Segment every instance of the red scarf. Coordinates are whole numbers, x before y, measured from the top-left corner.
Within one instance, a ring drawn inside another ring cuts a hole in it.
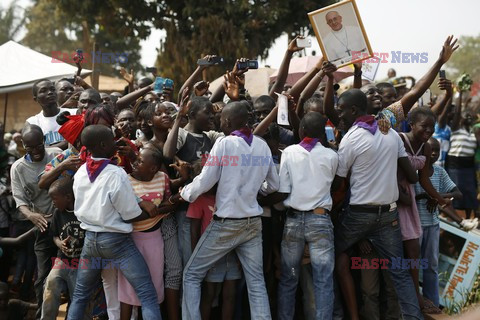
[[[111,164],[116,165],[116,163],[115,159],[106,159],[96,160],[92,159],[90,154],[87,151],[85,147],[82,147],[81,151],[80,152],[80,159],[86,161],[86,168],[89,179],[91,183],[93,183],[99,175],[108,164]]]
[[[84,116],[83,114],[81,115],[70,115],[65,117],[69,119],[69,120],[60,127],[58,131],[63,137],[66,141],[73,145],[74,145],[76,141],[80,135],[84,127]]]

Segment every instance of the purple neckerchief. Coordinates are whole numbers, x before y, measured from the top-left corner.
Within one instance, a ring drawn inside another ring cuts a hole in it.
[[[301,146],[309,152],[312,150],[319,140],[318,138],[314,138],[306,137],[298,144]]]
[[[374,116],[370,115],[365,115],[356,119],[356,121],[352,124],[367,130],[373,135],[375,134],[378,128],[377,121],[376,121]]]
[[[231,134],[232,135],[242,138],[250,147],[253,140],[253,135],[251,129],[246,127],[241,128],[241,129],[233,131]]]

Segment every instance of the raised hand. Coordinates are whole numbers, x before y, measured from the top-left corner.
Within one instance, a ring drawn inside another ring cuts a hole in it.
[[[246,62],[250,59],[244,58],[239,58],[241,59],[237,59],[234,66],[232,70],[232,73],[236,76],[240,76],[247,72],[248,71],[248,67],[245,69],[238,69],[238,63],[241,62]]]
[[[203,96],[208,92],[209,86],[209,82],[203,81],[203,80],[198,82],[193,86],[194,90],[196,96]]]
[[[81,93],[81,91],[73,93],[66,101],[65,101],[63,105],[59,106],[62,108],[73,108],[71,109],[77,108],[78,104],[78,100]]]
[[[448,61],[453,53],[459,46],[460,45],[456,45],[458,39],[454,39],[452,34],[451,36],[448,36],[444,43],[441,51],[439,57],[440,63],[444,64]]]
[[[184,89],[182,93],[180,103],[178,106],[179,106],[178,117],[183,117],[187,115],[190,108],[191,104],[189,93],[189,89],[188,87]]]
[[[224,81],[223,85],[225,92],[230,99],[235,101],[239,100],[239,83],[237,83],[241,80],[237,78],[239,77],[235,75],[234,72],[228,72],[228,70],[224,76]]]
[[[288,52],[293,53],[301,50],[305,48],[299,47],[297,45],[297,39],[304,39],[304,37],[302,36],[296,36],[289,44],[287,50]]]
[[[440,78],[438,82],[438,86],[440,90],[446,91],[446,94],[450,96],[453,95],[453,89],[452,82],[449,80],[444,78]]]
[[[124,67],[121,67],[120,72],[120,73],[122,76],[129,84],[133,84],[134,80],[134,74],[133,69],[130,69],[130,73],[127,73],[127,72]]]
[[[337,67],[333,64],[327,61],[326,61],[323,63],[322,70],[327,77],[332,78],[333,78],[333,74],[337,69]]]
[[[214,58],[218,56],[215,55],[207,55],[202,58],[203,60],[212,61],[210,60]],[[203,69],[213,66],[211,65],[203,65],[199,66],[199,67]]]

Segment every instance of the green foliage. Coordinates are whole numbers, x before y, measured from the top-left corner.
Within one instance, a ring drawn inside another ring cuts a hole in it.
[[[19,32],[25,20],[21,11],[19,7],[18,8],[13,1],[10,6],[5,8],[0,6],[0,45],[1,45],[10,40],[14,40],[15,37]]]
[[[480,35],[478,36],[461,36],[459,39],[460,48],[452,56],[450,60],[447,65],[453,72],[452,76],[449,76],[449,79],[457,79],[461,74],[466,73],[470,74],[471,78],[474,82],[480,82],[480,65],[473,62],[480,60]]]
[[[138,63],[139,41],[147,37],[152,27],[166,30],[167,37],[159,44],[159,54],[157,62],[160,75],[171,78],[178,84],[185,80],[192,72],[196,64],[196,60],[207,54],[215,54],[225,57],[227,65],[209,69],[208,79],[216,77],[232,66],[236,58],[245,57],[252,59],[267,57],[269,48],[282,33],[293,34],[307,34],[310,27],[307,13],[337,1],[335,0],[306,1],[289,0],[103,0],[38,0],[28,13],[26,44],[45,53],[57,50],[72,52],[77,48],[82,48],[86,52],[90,52],[93,41],[100,45],[100,50],[107,52],[126,51],[130,53],[126,69],[144,70]],[[111,66],[102,66],[102,73],[117,73]]]
[[[128,53],[128,61],[125,65],[136,70],[140,70],[140,39],[146,37],[150,31],[145,22],[141,23],[137,18],[132,18],[129,12],[135,12],[128,1],[105,1],[39,0],[26,12],[27,22],[27,33],[22,42],[33,49],[51,56],[53,51],[60,51],[72,56],[76,49],[81,48],[85,53],[92,54],[93,50],[93,43],[97,43],[99,51],[106,53]],[[115,64],[100,63],[96,65],[101,74],[119,76]],[[84,68],[91,68],[91,65],[84,65]]]
[[[236,58],[245,57],[250,59],[267,58],[268,50],[276,39],[285,32],[290,35],[307,33],[310,25],[307,13],[332,3],[332,0],[313,1],[279,0],[239,0],[235,1],[229,0],[167,0],[162,2],[160,14],[164,19],[153,21],[154,25],[167,30],[167,37],[161,44],[157,64],[162,75],[172,78],[177,83],[184,81],[192,72],[198,59],[207,54],[214,54],[225,57],[226,63],[223,67],[209,68],[207,78],[211,80],[219,76],[227,69],[231,69]]]

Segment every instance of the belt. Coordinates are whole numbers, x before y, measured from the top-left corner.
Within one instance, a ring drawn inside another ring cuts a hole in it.
[[[217,215],[213,215],[213,220],[217,221],[232,220],[236,221],[247,220],[251,220],[255,218],[259,218],[260,216],[245,217],[241,218],[228,218],[218,217]]]
[[[396,203],[395,202],[390,204],[384,205],[351,205],[349,206],[351,211],[355,211],[371,213],[382,213],[394,211],[397,207]]]
[[[309,211],[302,211],[291,208],[290,211],[293,213],[310,213],[322,215],[324,214],[328,214],[329,212],[328,210],[320,207],[319,207]]]

